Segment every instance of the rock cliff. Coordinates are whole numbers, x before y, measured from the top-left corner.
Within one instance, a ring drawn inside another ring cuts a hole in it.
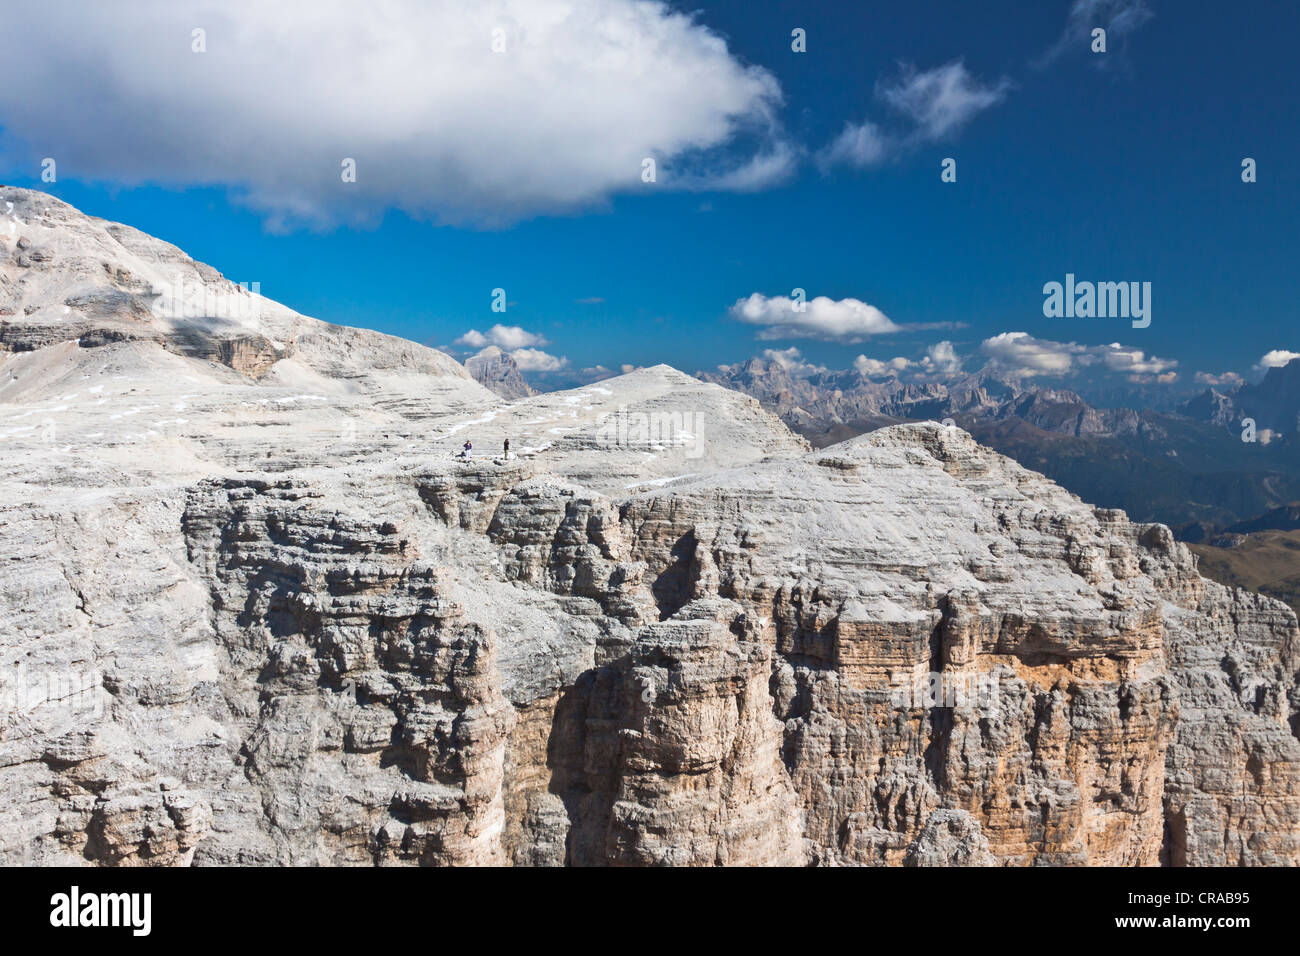
[[[1300,863],[1300,629],[1286,605],[1202,580],[1189,551],[1162,528],[1091,506],[950,427],[902,424],[814,452],[753,400],[659,366],[569,392],[501,400],[444,355],[384,335],[323,324],[242,291],[165,243],[86,216],[41,193],[2,188],[0,214],[0,693],[0,862],[146,864],[875,865],[1267,865]],[[155,291],[178,269],[207,291],[249,299],[236,321],[174,316]],[[466,436],[486,455],[454,458]]]

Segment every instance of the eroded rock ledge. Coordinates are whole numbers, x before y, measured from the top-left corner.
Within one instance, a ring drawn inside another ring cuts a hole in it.
[[[1300,746],[1295,739],[1297,626],[1285,605],[1201,580],[1187,551],[1158,526],[1132,526],[1119,513],[1095,510],[952,430],[915,425],[879,432],[838,449],[617,500],[518,465],[489,462],[392,478],[363,497],[307,477],[218,479],[187,490],[178,520],[188,572],[208,589],[206,621],[190,628],[212,653],[206,705],[229,769],[182,760],[183,784],[142,765],[98,793],[93,779],[118,745],[63,739],[39,757],[55,827],[39,840],[96,862],[558,864],[1183,865],[1296,863],[1300,852]],[[116,702],[112,734],[125,734],[125,702]],[[952,700],[925,697],[934,674]]]

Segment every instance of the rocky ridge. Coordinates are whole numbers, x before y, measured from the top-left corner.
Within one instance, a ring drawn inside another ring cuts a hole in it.
[[[660,366],[572,391],[504,401],[445,356],[380,334],[326,325],[261,300],[235,326],[159,316],[149,292],[114,279],[124,271],[158,284],[175,264],[225,291],[224,281],[163,242],[87,217],[41,193],[5,188],[0,227],[0,445],[0,660],[6,697],[0,736],[0,861],[142,864],[883,865],[1268,865],[1300,863],[1298,624],[1285,604],[1208,582],[1165,528],[1091,506],[950,427],[901,424],[814,452],[756,402]],[[479,454],[453,457],[466,436]]]

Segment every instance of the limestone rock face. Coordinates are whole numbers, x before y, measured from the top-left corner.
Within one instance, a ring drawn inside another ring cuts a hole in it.
[[[145,293],[165,266],[218,287],[223,280],[173,247],[28,191],[2,188],[26,244],[0,236],[0,832],[0,863],[156,864],[711,865],[1264,865],[1300,863],[1300,629],[1284,604],[1207,582],[1165,528],[1092,507],[950,427],[899,425],[815,452],[749,398],[657,366],[574,391],[501,400],[443,355],[386,336],[322,324],[256,297],[241,321],[160,315]],[[453,457],[466,437],[487,455]]]
[[[573,810],[575,822],[570,839],[571,862],[590,865],[797,865],[807,860],[802,838],[802,813],[780,756],[781,726],[772,712],[768,687],[771,651],[737,607],[718,602],[692,609],[698,615],[649,625],[641,630],[627,652],[570,691],[571,717],[556,728],[576,744],[568,753],[581,759],[562,764],[552,787]]]
[[[488,346],[465,360],[465,368],[479,383],[504,399],[517,399],[527,397],[536,393],[523,377],[517,363],[512,357],[497,346]]]
[[[933,812],[916,840],[909,846],[904,865],[912,867],[935,866],[997,866],[996,858],[989,852],[987,842],[983,837],[978,823],[969,812],[961,810],[941,809]]]
[[[239,804],[222,813],[201,858],[226,864],[249,852],[247,835],[258,830],[272,860],[284,857],[272,847],[281,839],[309,848],[312,862],[393,862],[502,863],[502,780],[506,739],[515,719],[503,695],[491,631],[465,619],[463,608],[450,597],[443,570],[425,563],[395,522],[348,521],[332,510],[313,507],[320,496],[290,481],[227,481],[195,489],[183,521],[191,554],[213,586],[214,631],[256,710],[240,716],[243,743],[234,763],[260,794],[260,812],[248,820]]]

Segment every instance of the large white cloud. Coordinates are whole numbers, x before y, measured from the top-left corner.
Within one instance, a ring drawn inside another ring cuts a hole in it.
[[[733,304],[729,312],[736,320],[763,327],[757,337],[764,340],[798,338],[816,339],[828,341],[857,342],[870,335],[899,331],[899,327],[876,307],[855,298],[834,300],[822,295],[798,304],[788,296],[767,297],[758,292]]]
[[[1088,367],[1122,375],[1134,381],[1171,381],[1176,374],[1177,361],[1148,356],[1144,351],[1114,343],[1098,346],[1091,346],[1070,342],[1066,343],[1036,338],[1022,331],[1002,333],[984,340],[979,348],[993,365],[1005,371],[1025,377],[1040,376],[1067,376]]]
[[[7,6],[4,83],[0,85],[0,125],[9,162],[56,158],[61,179],[224,185],[279,224],[372,220],[391,208],[442,221],[488,225],[599,202],[620,191],[681,187],[756,188],[788,174],[797,154],[777,130],[778,84],[770,72],[738,61],[718,34],[661,3],[632,0],[391,0],[371,5],[344,0],[218,0],[50,1]],[[642,183],[642,160],[657,159],[657,184]],[[356,183],[341,182],[341,161],[356,159]],[[191,31],[206,30],[206,53],[191,52]],[[493,52],[494,29],[504,40],[505,52]]]

